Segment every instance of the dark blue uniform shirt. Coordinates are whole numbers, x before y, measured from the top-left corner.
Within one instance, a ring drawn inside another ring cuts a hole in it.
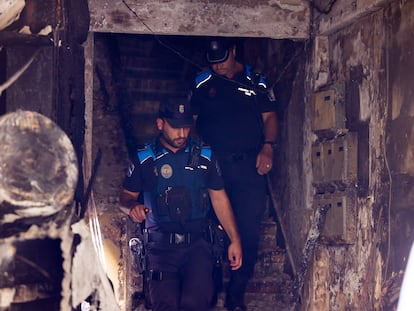
[[[153,211],[147,215],[146,227],[162,231],[177,232],[183,231],[188,232],[202,231],[205,228],[199,227],[205,223],[207,212],[204,205],[206,197],[201,194],[208,189],[219,190],[224,188],[223,182],[217,162],[212,154],[209,147],[202,146],[197,168],[192,169],[188,167],[192,142],[191,140],[186,147],[174,153],[161,145],[158,138],[155,142],[137,153],[137,157],[132,159],[123,186],[127,190],[133,192],[141,192],[144,196],[144,204]],[[193,209],[191,219],[183,225],[178,223],[168,215],[168,209],[164,212],[157,200],[166,200],[165,196],[169,188],[185,187],[190,193],[192,209]]]
[[[252,74],[249,66],[245,65],[245,70],[238,73],[232,80],[216,75],[210,69],[201,73],[196,77],[195,86],[192,91],[192,96],[191,101],[194,115],[198,115],[197,124],[197,130],[205,142],[211,146],[214,151],[235,153],[258,150],[263,139],[263,127],[261,114],[265,112],[276,111],[275,102],[269,99],[266,82],[263,77]]]

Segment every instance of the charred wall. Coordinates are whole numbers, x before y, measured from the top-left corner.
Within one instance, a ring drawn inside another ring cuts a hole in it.
[[[412,89],[407,83],[409,74],[413,68],[414,62],[409,56],[413,48],[408,29],[413,27],[410,17],[414,8],[412,3],[395,1],[387,6],[378,6],[367,14],[359,16],[338,28],[328,28],[321,22],[314,41],[314,56],[309,64],[313,75],[313,90],[308,102],[310,115],[315,119],[314,96],[322,91],[333,90],[336,100],[335,112],[343,105],[343,125],[333,129],[333,137],[311,129],[305,130],[305,136],[315,144],[319,141],[335,139],[344,133],[354,133],[358,137],[357,150],[357,173],[354,182],[345,185],[345,189],[353,190],[351,196],[345,193],[346,203],[342,220],[336,223],[345,227],[346,234],[332,239],[324,239],[323,232],[321,242],[315,249],[305,293],[307,304],[302,310],[396,310],[401,277],[413,239],[413,207],[409,199],[413,191],[411,153],[412,147]],[[312,160],[312,175],[314,192],[308,201],[315,210],[318,199],[319,184],[315,182],[318,173]],[[346,11],[347,6],[338,4],[325,18]],[[333,196],[342,189],[333,188]]]
[[[288,229],[295,260],[298,265],[303,257],[303,247],[315,218],[316,203],[320,198],[329,200],[337,194],[347,199],[339,224],[344,228],[339,237],[323,234],[312,255],[302,298],[302,310],[394,310],[408,251],[414,238],[412,198],[414,194],[413,139],[413,109],[411,80],[414,64],[412,57],[413,2],[366,0],[353,2],[332,1],[329,10],[314,10],[314,35],[294,61],[296,69],[287,66],[267,73],[280,91],[286,89],[285,72],[293,83],[293,93],[280,92],[286,105],[281,110],[281,139],[275,183]],[[31,56],[35,56],[31,66],[1,99],[1,113],[23,108],[41,112],[55,120],[69,135],[75,146],[80,164],[83,157],[84,111],[83,45],[89,23],[86,1],[61,7],[54,1],[30,0],[22,19],[1,33],[1,64],[5,64],[2,78],[7,79]],[[115,78],[113,42],[106,42],[101,54],[97,54],[94,97],[93,136],[93,159],[101,149],[103,156],[94,187],[107,248],[114,266],[123,264],[111,274],[119,301],[126,305],[127,301],[124,282],[130,266],[127,260],[125,222],[116,209],[118,192],[126,163],[127,153],[120,124]],[[356,177],[344,183],[315,182],[316,171],[312,158],[314,147],[340,138],[350,131],[358,136]],[[128,28],[127,19],[135,32],[148,32],[141,20],[118,1],[115,6],[95,4],[92,24],[95,31],[111,31]],[[323,91],[333,91],[343,110],[343,124],[328,131],[313,131],[313,96]],[[265,45],[257,44],[247,53],[259,68],[266,68],[281,56],[273,51],[286,49],[287,59],[280,61],[288,64],[293,53],[288,46],[273,42]],[[307,24],[297,34],[293,26],[274,36],[287,35],[301,39],[308,38],[307,2],[299,1],[296,6],[283,8],[286,16],[297,13],[295,19]],[[237,26],[228,24],[211,32],[232,35],[237,32]],[[17,35],[17,28],[32,23],[31,34]],[[177,20],[177,28],[184,35],[192,34],[193,30]],[[168,32],[168,27],[159,22],[162,16],[153,24],[159,31]],[[54,31],[45,36],[36,34],[50,24]],[[238,2],[238,6],[249,16],[252,8]],[[139,15],[149,20],[157,10]],[[178,12],[187,1],[182,1],[174,7]],[[189,18],[196,16],[201,9],[187,14]],[[329,1],[316,1],[320,7]],[[222,16],[224,9],[213,16]],[[76,200],[83,198],[80,190]],[[257,29],[254,35],[263,36]],[[176,16],[166,9],[168,16]],[[78,189],[84,189],[81,180]],[[266,15],[269,22],[274,17]]]
[[[110,311],[118,308],[107,278],[97,257],[87,224],[79,216],[84,215],[87,203],[84,194],[82,167],[84,132],[85,127],[84,116],[85,105],[84,88],[84,52],[83,47],[89,28],[89,14],[87,1],[26,0],[26,1],[1,1],[0,28],[1,63],[0,67],[2,92],[0,113],[15,117],[9,126],[20,129],[20,137],[14,137],[2,127],[1,147],[8,151],[3,153],[2,167],[9,169],[1,173],[2,186],[0,202],[1,218],[0,263],[1,277],[0,309],[15,310],[71,310],[80,309],[80,303],[87,303]],[[61,193],[56,192],[63,182],[59,177],[70,175],[72,183]],[[6,195],[8,191],[21,194],[10,204]],[[77,152],[72,153],[58,148],[63,141]],[[39,206],[52,213],[53,217],[43,218]],[[59,200],[67,197],[63,211],[58,213]],[[53,136],[55,126],[66,135]],[[64,161],[69,155],[73,161],[57,165],[60,160]],[[45,118],[48,122],[40,122],[38,116]],[[71,174],[67,174],[66,167],[72,168]],[[6,123],[6,117],[2,116],[3,127]]]
[[[82,147],[85,127],[83,115],[85,107],[84,84],[84,57],[82,44],[86,39],[89,28],[89,14],[87,1],[71,2],[63,4],[53,0],[44,1],[30,0],[22,6],[17,19],[0,32],[0,45],[4,46],[4,54],[6,59],[5,78],[9,79],[23,68],[25,64],[29,64],[16,81],[6,90],[4,98],[4,107],[7,112],[14,111],[18,109],[30,110],[39,112],[55,121],[69,136],[74,144],[81,165],[82,162]],[[76,195],[76,201],[82,201],[83,183],[81,177]]]

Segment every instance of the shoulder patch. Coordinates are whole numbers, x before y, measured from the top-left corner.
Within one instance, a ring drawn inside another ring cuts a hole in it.
[[[149,145],[146,145],[144,148],[137,151],[137,154],[140,164],[144,163],[147,160],[151,158],[152,159],[156,158],[155,157],[154,153],[152,149]]]
[[[200,155],[210,161],[211,161],[212,151],[210,147],[208,146],[203,146],[201,147],[201,151]]]
[[[266,79],[262,74],[258,73],[254,73],[250,65],[245,65],[245,71],[246,77],[250,82],[251,80],[254,85],[261,87],[265,89],[268,87]]]
[[[203,84],[209,80],[212,76],[212,73],[210,69],[208,70],[206,70],[198,74],[195,78],[195,84],[196,88],[198,88]]]
[[[266,89],[267,89],[267,82],[265,78],[263,77],[265,76],[259,75],[259,78],[258,85]]]

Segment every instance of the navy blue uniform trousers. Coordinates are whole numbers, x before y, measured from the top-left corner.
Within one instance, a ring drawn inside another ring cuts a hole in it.
[[[152,270],[160,272],[172,272],[165,279],[159,280],[149,280],[149,289],[153,311],[205,311],[209,309],[213,294],[213,281],[212,277],[213,263],[212,257],[211,244],[202,238],[188,245],[183,244],[177,245],[171,245],[153,242],[149,242],[147,246],[147,264],[148,270]],[[175,277],[170,276],[175,273]]]
[[[260,233],[261,221],[265,210],[267,193],[265,176],[257,174],[256,163],[256,152],[246,154],[224,155],[217,154],[219,163],[222,171],[226,191],[231,202],[242,243],[243,259],[243,263],[241,268],[231,272],[230,282],[227,291],[227,304],[232,305],[242,305],[245,288],[250,277],[252,276],[257,256]]]

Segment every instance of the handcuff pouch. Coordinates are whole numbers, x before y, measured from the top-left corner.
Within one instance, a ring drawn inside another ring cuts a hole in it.
[[[166,193],[165,201],[168,206],[168,208],[171,220],[179,222],[182,224],[191,219],[192,213],[192,202],[190,193],[188,188],[183,186],[176,186],[178,187],[173,187],[169,189]]]

